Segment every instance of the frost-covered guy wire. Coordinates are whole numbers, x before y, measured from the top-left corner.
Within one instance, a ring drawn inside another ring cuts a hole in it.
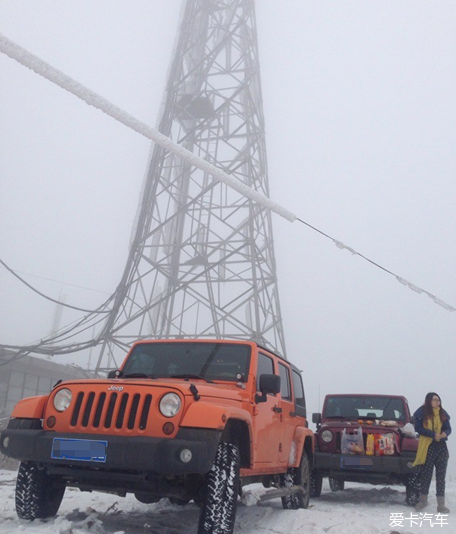
[[[297,220],[331,240],[341,249],[346,249],[354,255],[358,255],[370,263],[395,277],[397,281],[414,291],[425,294],[437,304],[448,311],[456,311],[455,308],[423,289],[411,283],[342,243],[307,223],[285,208],[270,199],[261,193],[249,187],[220,169],[186,149],[150,126],[136,118],[62,72],[0,33],[0,51],[52,82],[70,92],[90,105],[102,111],[108,115],[180,157],[189,163],[199,168],[238,192],[292,222]]]
[[[299,218],[297,220],[334,242],[337,247],[349,251],[352,255],[356,255],[382,270],[395,277],[397,281],[414,291],[418,293],[423,293],[433,300],[435,304],[439,305],[448,311],[455,312],[456,308],[453,307],[429,292],[413,284],[377,263],[350,247],[332,237],[306,222]]]
[[[102,311],[99,307],[97,310],[89,310],[71,305],[62,302],[46,295],[39,291],[21,277],[12,269],[0,258],[0,265],[4,267],[8,271],[30,289],[42,297],[61,306],[73,309],[79,311],[91,313],[109,313],[109,310]],[[105,302],[109,302],[112,298],[112,294],[111,297]]]

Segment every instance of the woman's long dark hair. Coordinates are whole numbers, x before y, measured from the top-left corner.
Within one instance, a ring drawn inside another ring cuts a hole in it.
[[[433,392],[429,392],[425,397],[424,410],[424,421],[428,419],[432,419],[434,414],[433,413],[432,400],[435,395],[440,399],[440,409],[439,414],[442,424],[446,419],[445,413],[442,406],[441,398],[437,393]]]

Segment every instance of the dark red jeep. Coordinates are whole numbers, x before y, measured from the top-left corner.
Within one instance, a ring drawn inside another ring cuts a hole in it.
[[[415,457],[418,444],[418,440],[413,427],[407,400],[402,396],[365,394],[332,394],[325,397],[322,413],[313,413],[313,420],[316,424],[314,466],[311,479],[311,496],[320,497],[323,477],[329,477],[331,491],[343,490],[345,481],[362,482],[373,484],[403,484],[406,488],[406,502],[410,505],[416,504],[418,497],[413,467],[410,466]]]

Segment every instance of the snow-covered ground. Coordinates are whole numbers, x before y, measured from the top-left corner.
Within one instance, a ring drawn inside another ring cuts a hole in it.
[[[430,506],[420,516],[411,508],[406,506],[404,488],[399,486],[387,487],[348,483],[344,491],[332,494],[325,480],[321,498],[312,500],[308,510],[283,510],[280,500],[271,500],[258,505],[247,506],[240,502],[238,508],[235,534],[389,534],[393,533],[412,534],[436,532],[456,534],[456,481],[451,479],[447,486],[447,504],[454,509],[455,514],[437,517],[435,498],[435,485],[431,486]],[[141,504],[131,495],[124,498],[98,493],[83,493],[71,488],[67,490],[57,517],[48,520],[24,521],[17,518],[14,505],[14,489],[16,475],[14,471],[0,470],[0,534],[25,532],[29,534],[188,534],[196,531],[199,510],[195,505],[177,506],[164,499],[157,504],[147,505]],[[252,486],[250,498],[263,492],[260,486]]]

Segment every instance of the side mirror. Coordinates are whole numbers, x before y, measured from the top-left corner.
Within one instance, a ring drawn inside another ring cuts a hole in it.
[[[280,392],[280,376],[272,374],[261,374],[260,377],[259,384],[261,395],[256,394],[255,399],[256,403],[266,402],[267,398],[267,394],[276,394]]]
[[[416,420],[414,415],[413,414],[410,418],[410,422],[414,427],[415,425]]]
[[[107,378],[109,379],[118,378],[118,370],[110,370],[108,373]]]
[[[312,416],[312,422],[318,425],[322,424],[321,423],[321,413],[313,413]]]

